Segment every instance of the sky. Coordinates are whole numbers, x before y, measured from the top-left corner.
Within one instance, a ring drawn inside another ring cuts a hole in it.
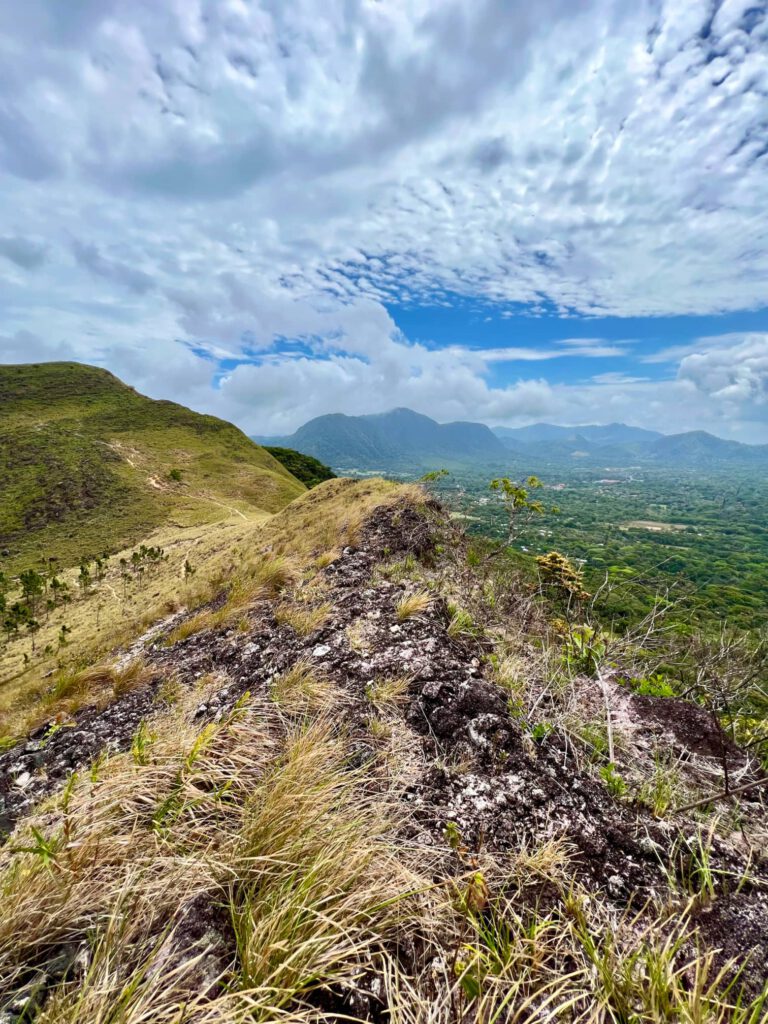
[[[435,417],[501,424],[624,422],[671,432],[700,428],[748,442],[768,442],[768,3],[743,0],[215,0],[29,0],[0,6],[0,362],[74,359],[106,367],[144,393],[225,417],[252,434],[285,434],[323,412],[358,414],[406,406]]]

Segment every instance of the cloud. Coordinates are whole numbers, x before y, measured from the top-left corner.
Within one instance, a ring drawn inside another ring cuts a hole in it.
[[[130,290],[139,293],[144,293],[154,287],[153,278],[139,269],[130,266],[120,261],[107,258],[103,256],[95,245],[75,241],[72,247],[75,258],[80,265],[86,268],[95,275],[124,286]]]
[[[0,253],[20,267],[27,270],[32,270],[41,266],[46,259],[46,246],[33,240],[11,236],[0,237]]]
[[[78,358],[76,351],[66,342],[51,342],[43,339],[29,331],[21,330],[10,336],[0,336],[0,354],[4,363],[30,363],[57,360],[69,360]]]
[[[545,0],[534,8],[520,0],[423,0],[413,5],[330,2],[319,19],[314,3],[194,4],[90,3],[63,18],[56,0],[36,0],[7,26],[0,131],[14,198],[50,235],[70,235],[103,253],[116,237],[132,236],[136,267],[176,288],[215,273],[245,270],[270,288],[287,281],[296,293],[408,298],[454,292],[506,303],[547,301],[559,309],[627,316],[712,311],[750,307],[763,301],[768,252],[761,214],[768,202],[765,150],[768,128],[762,97],[768,84],[768,14],[760,7],[728,4],[711,23],[704,3],[624,4],[609,0]],[[29,39],[40,37],[39,62],[29,66]],[[45,195],[24,182],[48,179]],[[167,257],[175,249],[181,254],[173,273]]]
[[[632,384],[648,382],[650,378],[632,375],[619,372],[608,372],[596,375],[591,378],[592,383],[602,385],[606,385],[610,386]]]
[[[691,352],[681,360],[677,377],[682,381],[691,383],[698,390],[718,402],[735,404],[739,409],[748,404],[765,405],[768,401],[768,334],[748,334],[740,341],[734,342],[731,337],[719,345],[716,339],[710,339],[702,351]]]
[[[510,346],[488,349],[473,349],[457,346],[450,347],[449,351],[459,357],[484,363],[504,363],[522,361],[546,361],[563,358],[609,358],[625,356],[628,350],[624,346],[611,343],[602,339],[564,339],[551,342],[551,348]]]
[[[60,162],[40,135],[32,120],[27,118],[23,113],[0,103],[0,166],[12,175],[35,183],[51,178],[60,171]]]
[[[687,315],[756,308],[765,302],[768,250],[763,214],[768,204],[768,12],[763,4],[693,0],[541,0],[416,0],[412,3],[328,0],[319,18],[317,2],[96,0],[62,6],[59,0],[32,0],[0,14],[0,188],[14,221],[1,239],[2,358],[19,358],[18,337],[35,336],[42,350],[105,364],[154,394],[162,391],[258,429],[291,429],[313,412],[409,404],[440,415],[516,421],[542,417],[585,422],[599,408],[614,418],[648,417],[659,423],[709,425],[731,433],[763,421],[762,364],[752,342],[734,341],[732,366],[716,354],[726,343],[668,347],[656,360],[664,380],[650,383],[621,361],[642,358],[642,346],[620,340],[566,338],[546,345],[509,332],[511,346],[417,344],[400,335],[390,312],[402,306],[450,307],[464,298],[511,320],[518,310],[571,317]],[[615,360],[618,369],[577,388],[554,381],[570,360]],[[513,379],[514,363],[538,362],[532,379]]]

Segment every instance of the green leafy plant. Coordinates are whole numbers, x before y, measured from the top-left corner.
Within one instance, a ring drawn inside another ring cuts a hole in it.
[[[616,766],[612,761],[600,767],[600,775],[609,793],[616,798],[619,799],[627,795],[628,789],[627,783],[618,771]]]
[[[666,677],[662,673],[657,673],[647,677],[632,679],[630,685],[633,691],[639,694],[643,695],[659,697],[673,697],[676,693]]]
[[[594,675],[600,666],[607,652],[607,640],[599,629],[585,625],[578,625],[570,628],[565,636],[562,659],[565,666],[571,673],[583,673],[589,675]]]
[[[530,730],[530,734],[535,743],[541,743],[554,729],[553,724],[548,722],[538,722],[533,725]]]
[[[452,602],[448,602],[448,612],[450,617],[447,629],[448,635],[454,639],[463,638],[476,638],[482,636],[483,631],[482,626],[476,623],[469,612]]]
[[[150,732],[145,721],[142,720],[133,737],[131,748],[131,754],[136,765],[145,765],[149,763],[149,751],[155,738],[154,734]]]

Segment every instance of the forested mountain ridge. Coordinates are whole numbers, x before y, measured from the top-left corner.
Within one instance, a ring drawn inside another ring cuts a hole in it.
[[[284,447],[264,446],[265,450],[276,459],[294,476],[308,487],[312,487],[326,480],[332,479],[336,476],[330,468],[315,458]]]
[[[331,414],[314,418],[288,437],[261,439],[268,444],[278,444],[310,454],[336,469],[345,470],[418,469],[477,460],[488,461],[505,457],[504,445],[487,426],[478,423],[456,422],[440,424],[431,418],[400,407],[387,413],[358,416]]]

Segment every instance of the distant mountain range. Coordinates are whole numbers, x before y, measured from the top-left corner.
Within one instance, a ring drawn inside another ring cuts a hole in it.
[[[265,443],[276,446],[285,446],[311,455],[338,470],[374,470],[417,469],[422,467],[463,464],[477,460],[484,462],[502,459],[508,454],[505,445],[485,424],[459,422],[440,424],[428,417],[407,409],[399,408],[387,413],[354,417],[341,414],[331,414],[318,417],[303,425],[289,438],[270,438]]]
[[[473,465],[501,469],[512,455],[520,456],[529,464],[559,462],[617,466],[642,464],[686,468],[741,466],[768,467],[768,445],[751,445],[725,440],[702,431],[668,435],[620,423],[567,427],[543,423],[517,428],[498,427],[492,430],[484,424],[468,422],[441,423],[409,409],[399,408],[383,414],[356,416],[329,414],[310,420],[288,437],[254,437],[259,443],[283,446],[311,455],[338,471],[416,471],[440,467],[455,468]]]

